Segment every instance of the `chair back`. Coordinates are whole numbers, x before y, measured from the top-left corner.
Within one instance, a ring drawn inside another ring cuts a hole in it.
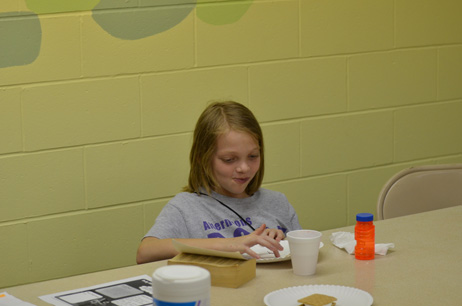
[[[462,205],[462,164],[448,164],[446,165],[437,165],[419,166],[406,169],[399,172],[390,179],[381,190],[377,206],[377,216],[379,220],[387,219],[422,212],[454,206]]]

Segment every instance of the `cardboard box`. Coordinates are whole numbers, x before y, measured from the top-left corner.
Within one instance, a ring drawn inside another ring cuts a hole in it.
[[[245,260],[213,256],[185,253],[181,253],[168,261],[168,265],[192,265],[199,266],[208,270],[211,275],[211,282],[212,286],[233,288],[237,288],[256,277],[256,260],[254,259]]]

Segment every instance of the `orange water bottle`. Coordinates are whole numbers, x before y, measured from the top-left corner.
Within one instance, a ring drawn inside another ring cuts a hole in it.
[[[355,238],[356,242],[355,251],[355,258],[361,260],[369,260],[374,259],[375,255],[375,227],[373,223],[373,215],[369,213],[359,213],[356,217],[357,223],[355,227]]]

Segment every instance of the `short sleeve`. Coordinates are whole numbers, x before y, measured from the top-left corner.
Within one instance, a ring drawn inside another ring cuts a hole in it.
[[[183,215],[170,201],[162,210],[152,227],[144,237],[155,237],[160,239],[173,238],[190,238],[190,234],[188,233],[186,223]]]

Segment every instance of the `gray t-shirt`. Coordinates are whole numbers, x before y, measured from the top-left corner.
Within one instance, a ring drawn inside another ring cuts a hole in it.
[[[229,197],[213,192],[211,196],[185,192],[179,193],[167,203],[157,218],[155,223],[144,237],[155,237],[160,239],[171,238],[230,238],[250,234],[253,230],[234,213],[215,199],[218,199],[234,210],[243,218],[256,229],[265,223],[268,228],[276,228],[281,230],[285,233],[292,230],[301,229],[296,212],[283,193],[261,188],[251,197],[241,199]]]

